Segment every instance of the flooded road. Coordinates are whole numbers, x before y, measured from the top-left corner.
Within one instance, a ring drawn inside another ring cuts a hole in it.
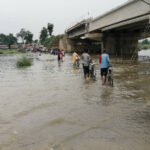
[[[99,66],[97,66],[97,81],[90,80],[84,81],[83,76],[82,69],[73,69],[71,56],[66,55],[63,63],[58,64],[57,57],[44,54],[37,59],[37,56],[28,54],[33,60],[33,64],[31,67],[24,69],[17,69],[15,64],[20,55],[14,55],[0,56],[0,150],[149,150],[150,148],[150,63],[138,63],[134,64],[124,63],[122,65],[121,60],[112,59],[112,63],[114,71],[114,87],[102,86],[99,75]],[[96,56],[94,58],[98,63],[98,57]]]

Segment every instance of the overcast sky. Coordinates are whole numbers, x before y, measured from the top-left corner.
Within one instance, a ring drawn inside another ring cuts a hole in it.
[[[54,24],[54,34],[60,34],[64,33],[65,29],[75,22],[76,22],[82,18],[84,18],[88,16],[88,12],[89,12],[89,16],[96,17],[110,10],[115,7],[124,3],[128,1],[129,0],[0,0],[0,33],[9,34],[7,33],[12,33],[16,35],[16,33],[20,31],[21,28],[25,28],[26,30],[30,30],[34,35],[34,39],[39,38],[39,33],[43,26],[47,26],[48,21],[49,22]]]

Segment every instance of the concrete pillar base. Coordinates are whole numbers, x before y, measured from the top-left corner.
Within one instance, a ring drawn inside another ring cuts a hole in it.
[[[132,57],[133,53],[134,55],[138,55],[138,45],[139,33],[125,32],[119,32],[117,33],[107,33],[104,38],[104,47],[109,54],[112,55],[119,56],[123,58]]]
[[[59,49],[63,50],[67,52],[73,52],[75,49],[75,42],[74,41],[69,39],[67,35],[64,35],[63,38],[60,39],[59,44]]]
[[[59,45],[59,49],[63,50],[67,52],[71,52],[70,53],[75,51],[79,53],[82,53],[84,50],[85,49],[89,50],[91,53],[100,53],[101,49],[101,45],[99,41],[98,45],[97,43],[95,44],[92,43],[94,42],[98,42],[96,41],[85,39],[86,40],[79,39],[73,40],[69,39],[67,35],[65,35],[61,40],[60,38]]]

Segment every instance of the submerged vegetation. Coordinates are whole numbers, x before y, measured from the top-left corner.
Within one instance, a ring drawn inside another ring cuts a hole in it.
[[[19,68],[22,67],[27,67],[32,65],[32,63],[30,59],[24,56],[18,60],[16,64],[18,68],[19,66]]]

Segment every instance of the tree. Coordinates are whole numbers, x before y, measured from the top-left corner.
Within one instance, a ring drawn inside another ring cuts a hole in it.
[[[9,49],[11,49],[11,45],[17,43],[17,38],[12,35],[14,34],[9,34],[6,38],[6,42],[8,45]]]
[[[44,43],[44,42],[47,38],[48,37],[48,33],[47,28],[43,27],[40,34],[40,40],[43,45]]]
[[[9,35],[1,34],[0,35],[0,42],[1,44],[5,44],[8,45],[9,49],[11,49],[11,45],[17,43],[17,39],[14,35],[10,33]]]
[[[47,28],[45,27],[43,27],[40,33],[40,41],[44,46],[49,47],[49,46],[51,42],[54,37],[52,36],[54,25],[50,23],[47,24]]]
[[[38,42],[37,38],[35,41],[34,39],[34,43],[38,43]]]
[[[51,37],[45,39],[45,40],[43,44],[43,45],[47,47],[50,47],[50,44],[52,40],[54,37],[55,36],[51,36]]]
[[[0,34],[0,44],[6,44],[7,39],[5,38],[8,37],[4,34]]]
[[[26,44],[32,43],[33,39],[33,35],[30,31],[26,31],[26,36],[25,34],[24,40],[26,40]]]
[[[32,43],[33,39],[33,35],[30,31],[26,31],[23,27],[17,35],[18,38],[21,38],[23,45],[25,41],[27,43],[25,44]]]
[[[48,23],[47,28],[50,36],[51,36],[53,31],[54,25],[50,23]]]
[[[24,43],[25,38],[26,34],[26,31],[23,27],[18,34],[17,32],[17,37],[20,38],[21,38],[23,45]]]
[[[150,44],[150,41],[149,43],[148,39],[146,39],[142,41],[142,45],[145,45],[148,44],[146,45]]]

